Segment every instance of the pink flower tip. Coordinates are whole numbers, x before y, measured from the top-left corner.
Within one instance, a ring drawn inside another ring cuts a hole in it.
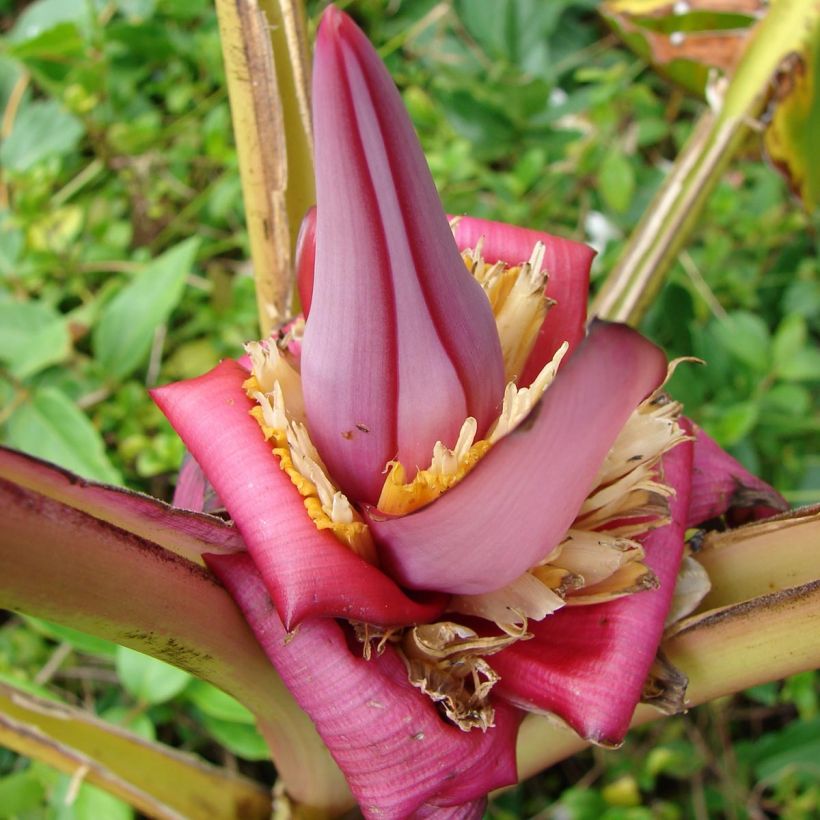
[[[476,417],[481,435],[497,415],[504,390],[503,360],[489,300],[463,264],[420,146],[397,89],[370,43],[349,17],[331,6],[324,13],[316,42],[313,91],[316,156],[317,203],[314,283],[302,354],[302,378],[308,425],[321,456],[344,491],[357,500],[376,503],[383,483],[386,462],[399,457],[411,477],[417,468],[428,466],[436,440],[453,447],[466,416]]]

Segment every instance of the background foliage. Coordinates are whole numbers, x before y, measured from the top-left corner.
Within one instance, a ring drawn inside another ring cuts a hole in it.
[[[0,440],[88,476],[169,497],[183,446],[145,394],[148,385],[199,374],[256,336],[254,296],[215,15],[209,0],[0,0]],[[404,93],[448,209],[548,229],[598,246],[595,282],[605,276],[704,104],[669,84],[619,44],[597,15],[595,0],[402,0],[357,0],[345,4],[376,43]],[[722,181],[696,234],[642,328],[672,355],[698,354],[708,366],[680,368],[671,387],[691,415],[750,468],[778,486],[794,504],[820,497],[816,387],[820,377],[820,291],[817,216],[805,213],[752,145]],[[493,817],[596,818],[817,816],[820,733],[816,676],[807,673],[633,733],[621,753],[587,752],[499,798],[490,809]],[[7,616],[0,630],[0,677],[93,710],[108,719],[273,781],[264,746],[246,710],[213,688],[154,660],[44,622]],[[127,818],[131,809],[94,789],[0,749],[0,817]]]

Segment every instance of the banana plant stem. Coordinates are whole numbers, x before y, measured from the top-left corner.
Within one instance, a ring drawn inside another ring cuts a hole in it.
[[[707,201],[731,160],[753,131],[760,128],[759,119],[766,109],[778,71],[791,54],[802,51],[820,13],[820,4],[815,0],[781,0],[772,4],[766,15],[753,31],[741,60],[732,78],[714,81],[707,95],[711,105],[701,116],[666,180],[648,207],[593,303],[592,313],[608,320],[639,324],[699,221]]]

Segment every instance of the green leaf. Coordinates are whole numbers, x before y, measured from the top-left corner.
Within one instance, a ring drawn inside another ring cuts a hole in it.
[[[33,39],[61,24],[74,23],[87,26],[90,22],[91,3],[74,0],[37,0],[28,5],[19,16],[14,26],[8,35],[8,40],[13,43],[22,43]]]
[[[116,650],[116,645],[110,642],[63,625],[28,616],[23,616],[27,622],[36,632],[55,640],[68,643],[81,652],[107,657],[113,657]]]
[[[55,387],[43,387],[35,390],[27,401],[18,407],[9,420],[7,431],[7,443],[14,447],[73,471],[85,477],[108,483],[121,484],[123,479],[107,458],[102,437],[86,416],[67,395]]]
[[[762,317],[745,311],[735,311],[722,320],[715,322],[712,328],[719,344],[726,348],[735,359],[758,371],[764,371],[768,369],[770,354],[770,340],[769,331]]]
[[[762,398],[762,405],[765,410],[790,416],[801,417],[811,416],[812,401],[810,393],[806,388],[797,385],[780,383],[772,387]]]
[[[462,90],[442,91],[437,94],[447,117],[456,131],[470,142],[478,150],[494,156],[506,151],[506,147],[513,138],[514,128],[506,113],[488,101],[477,99],[475,95]]]
[[[125,647],[117,647],[116,664],[117,672],[125,688],[139,700],[146,703],[155,704],[166,702],[181,692],[192,679],[189,673],[153,658]]]
[[[150,350],[155,330],[167,319],[182,296],[185,280],[191,269],[199,244],[198,238],[189,238],[153,260],[105,306],[93,336],[93,349],[98,360],[111,376],[122,379],[139,366]]]
[[[15,273],[24,247],[24,239],[22,231],[7,218],[0,217],[0,275],[8,277]]]
[[[156,4],[156,0],[117,0],[117,5],[122,14],[129,18],[138,20],[148,18],[153,14]]]
[[[754,701],[769,707],[773,707],[778,701],[778,693],[779,685],[776,681],[771,681],[766,683],[751,687],[744,692],[745,696]]]
[[[28,239],[29,248],[33,251],[43,251],[61,255],[68,253],[77,245],[77,238],[83,227],[84,216],[83,209],[76,205],[69,205],[53,209],[29,226]]]
[[[132,708],[120,705],[110,707],[99,716],[106,721],[121,727],[149,741],[156,741],[156,731],[153,723],[147,714],[143,712],[137,712]]]
[[[45,794],[44,787],[30,768],[24,771],[12,774],[0,779],[0,817],[14,818],[35,812],[42,804]]]
[[[245,724],[222,720],[203,713],[203,725],[212,737],[234,754],[244,759],[254,761],[270,759],[270,752],[264,740],[254,726]]]
[[[680,741],[674,741],[651,749],[647,755],[645,764],[648,771],[653,777],[664,774],[680,779],[690,778],[705,767],[705,762],[701,755],[697,754],[688,743]]]
[[[6,297],[0,292],[0,359],[17,379],[23,380],[49,366],[64,361],[71,349],[70,335],[65,319],[48,306],[37,302],[19,302]]]
[[[637,124],[638,128],[637,141],[639,146],[653,145],[659,142],[669,134],[670,130],[670,124],[662,117],[657,116],[653,117],[642,117]]]
[[[713,436],[722,446],[730,446],[735,444],[752,430],[757,422],[759,411],[759,404],[755,402],[743,402],[731,406],[719,408],[720,415],[714,420],[705,422],[706,431]]]
[[[782,702],[789,702],[794,704],[803,720],[809,720],[817,717],[820,704],[820,673],[814,670],[808,670],[790,677],[785,681],[782,692]]]
[[[777,780],[789,771],[801,772],[805,776],[815,781],[818,774],[818,760],[820,760],[820,719],[816,718],[814,720],[795,723],[776,733],[769,734],[757,742],[753,751],[754,771],[759,780]]]
[[[820,381],[820,351],[812,347],[807,347],[799,350],[787,361],[781,365],[779,374],[785,381]]]
[[[616,148],[607,153],[601,165],[598,177],[599,192],[609,208],[618,213],[623,213],[628,209],[631,203],[635,187],[635,180],[632,166],[626,157]]]
[[[820,316],[820,281],[795,279],[785,291],[782,303],[782,310],[786,312],[797,313],[807,318]]]
[[[772,341],[772,357],[774,369],[781,372],[784,367],[788,369],[789,365],[806,344],[807,334],[806,320],[800,315],[787,315],[779,325]]]
[[[184,693],[191,702],[203,712],[211,717],[224,721],[253,725],[255,721],[253,714],[245,707],[233,698],[213,685],[198,679],[193,679]]]
[[[85,48],[85,42],[77,25],[71,22],[63,22],[43,30],[37,35],[9,48],[9,54],[23,61],[28,58],[49,59],[63,59],[80,56]]]
[[[73,777],[63,774],[52,798],[53,816],[55,820],[99,820],[103,818],[107,820],[131,820],[134,816],[133,809],[121,800],[105,791],[87,783],[83,783],[76,792],[76,796],[73,800],[67,799],[73,785]]]
[[[562,13],[570,7],[591,5],[577,0],[552,0],[548,3],[541,0],[495,0],[489,3],[484,0],[460,0],[456,5],[457,13],[470,33],[490,57],[517,64],[523,70],[529,72],[548,72],[551,68],[549,40],[558,27]]]
[[[0,147],[0,164],[13,171],[24,172],[42,160],[54,155],[62,156],[74,150],[82,136],[84,129],[79,120],[53,100],[31,102],[22,109],[15,120],[11,134]]]

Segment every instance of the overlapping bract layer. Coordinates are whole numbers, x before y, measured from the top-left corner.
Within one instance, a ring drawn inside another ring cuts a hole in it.
[[[366,514],[392,575],[409,587],[469,594],[488,592],[512,581],[551,552],[565,534],[590,490],[601,463],[636,405],[662,383],[667,368],[664,353],[627,327],[599,323],[560,374],[523,425],[494,446],[475,470],[437,502],[411,515],[387,519],[372,508]]]
[[[343,546],[329,531],[318,531],[306,512],[301,495],[281,468],[251,415],[252,402],[245,396],[242,386],[248,374],[239,364],[227,360],[200,378],[156,388],[152,394],[210,480],[240,532],[264,579],[282,620],[289,629],[305,619],[316,616],[340,617],[387,625],[428,620],[443,611],[444,601],[440,595],[425,604],[411,600],[391,579]]]
[[[439,620],[452,593],[490,593],[521,576],[551,553],[578,515],[604,460],[632,411],[665,380],[666,362],[660,350],[628,328],[599,323],[583,343],[591,251],[575,243],[521,228],[462,217],[451,232],[400,97],[376,54],[349,18],[331,7],[325,13],[317,41],[314,100],[318,208],[308,216],[296,251],[300,290],[308,318],[300,362],[307,429],[331,478],[369,519],[378,554],[374,563],[365,562],[309,518],[302,496],[263,438],[242,387],[248,372],[228,361],[201,378],[156,390],[154,395],[203,469],[246,542],[250,556],[215,556],[209,564],[236,598],[264,648],[305,710],[309,712],[369,816],[478,816],[483,792],[514,780],[514,741],[518,717],[508,703],[559,714],[587,738],[612,745],[622,739],[660,640],[681,555],[685,522],[691,522],[690,488],[697,513],[720,514],[739,495],[726,484],[745,477],[701,443],[680,445],[663,457],[663,480],[674,489],[670,523],[643,537],[643,547],[661,588],[609,603],[569,608],[529,626],[535,638],[504,648],[488,660],[502,676],[495,703],[496,726],[483,735],[445,724],[434,706],[411,683],[394,645],[365,662],[356,652],[354,630],[336,618],[391,629]],[[538,405],[511,433],[487,446],[465,477],[423,508],[403,517],[388,517],[376,509],[387,463],[398,457],[410,475],[426,466],[438,440],[451,449],[468,414],[475,417],[480,438],[498,415],[504,391],[504,362],[490,304],[458,253],[480,245],[484,259],[522,266],[538,241],[544,244],[548,296],[556,302],[530,348],[514,360],[519,386],[529,385],[565,341],[573,352]],[[690,486],[699,455],[720,468],[721,501],[715,505]]]
[[[526,365],[518,380],[519,385],[529,385],[562,344],[568,342],[570,354],[584,337],[585,331],[590,269],[595,253],[590,246],[544,232],[462,215],[455,221],[454,234],[458,247],[463,250],[481,245],[483,258],[490,264],[500,261],[516,266],[527,259],[537,241],[544,245],[544,266],[548,273],[546,295],[553,303],[549,310],[549,320],[544,322]]]
[[[442,720],[432,702],[422,697],[408,681],[404,664],[391,646],[368,661],[351,653],[342,627],[332,620],[311,620],[289,635],[272,607],[264,585],[252,561],[246,555],[229,560],[215,555],[209,564],[236,599],[265,650],[302,707],[312,716],[320,733],[347,775],[352,789],[366,815],[384,818],[404,818],[426,805],[428,809],[450,807],[481,799],[488,790],[512,783],[516,780],[514,744],[520,713],[506,705],[497,710],[496,727],[486,733],[462,731]]]
[[[670,605],[683,549],[684,524],[689,503],[693,448],[690,440],[665,455],[662,462],[663,480],[676,491],[670,503],[671,523],[639,538],[646,552],[645,560],[659,579],[659,588],[593,606],[563,609],[543,621],[530,624],[533,640],[516,644],[494,658],[494,666],[500,675],[499,694],[525,709],[558,714],[582,736],[604,745],[617,745],[623,739],[656,652]]]
[[[397,456],[411,472],[424,463],[437,440],[453,445],[465,417],[475,416],[481,435],[498,413],[504,390],[503,364],[492,313],[481,289],[464,268],[418,141],[394,83],[370,44],[348,17],[330,6],[324,15],[317,38],[314,75],[317,200],[315,279],[303,347],[302,375],[306,410],[313,441],[342,490],[359,501],[377,502],[386,463]]]

